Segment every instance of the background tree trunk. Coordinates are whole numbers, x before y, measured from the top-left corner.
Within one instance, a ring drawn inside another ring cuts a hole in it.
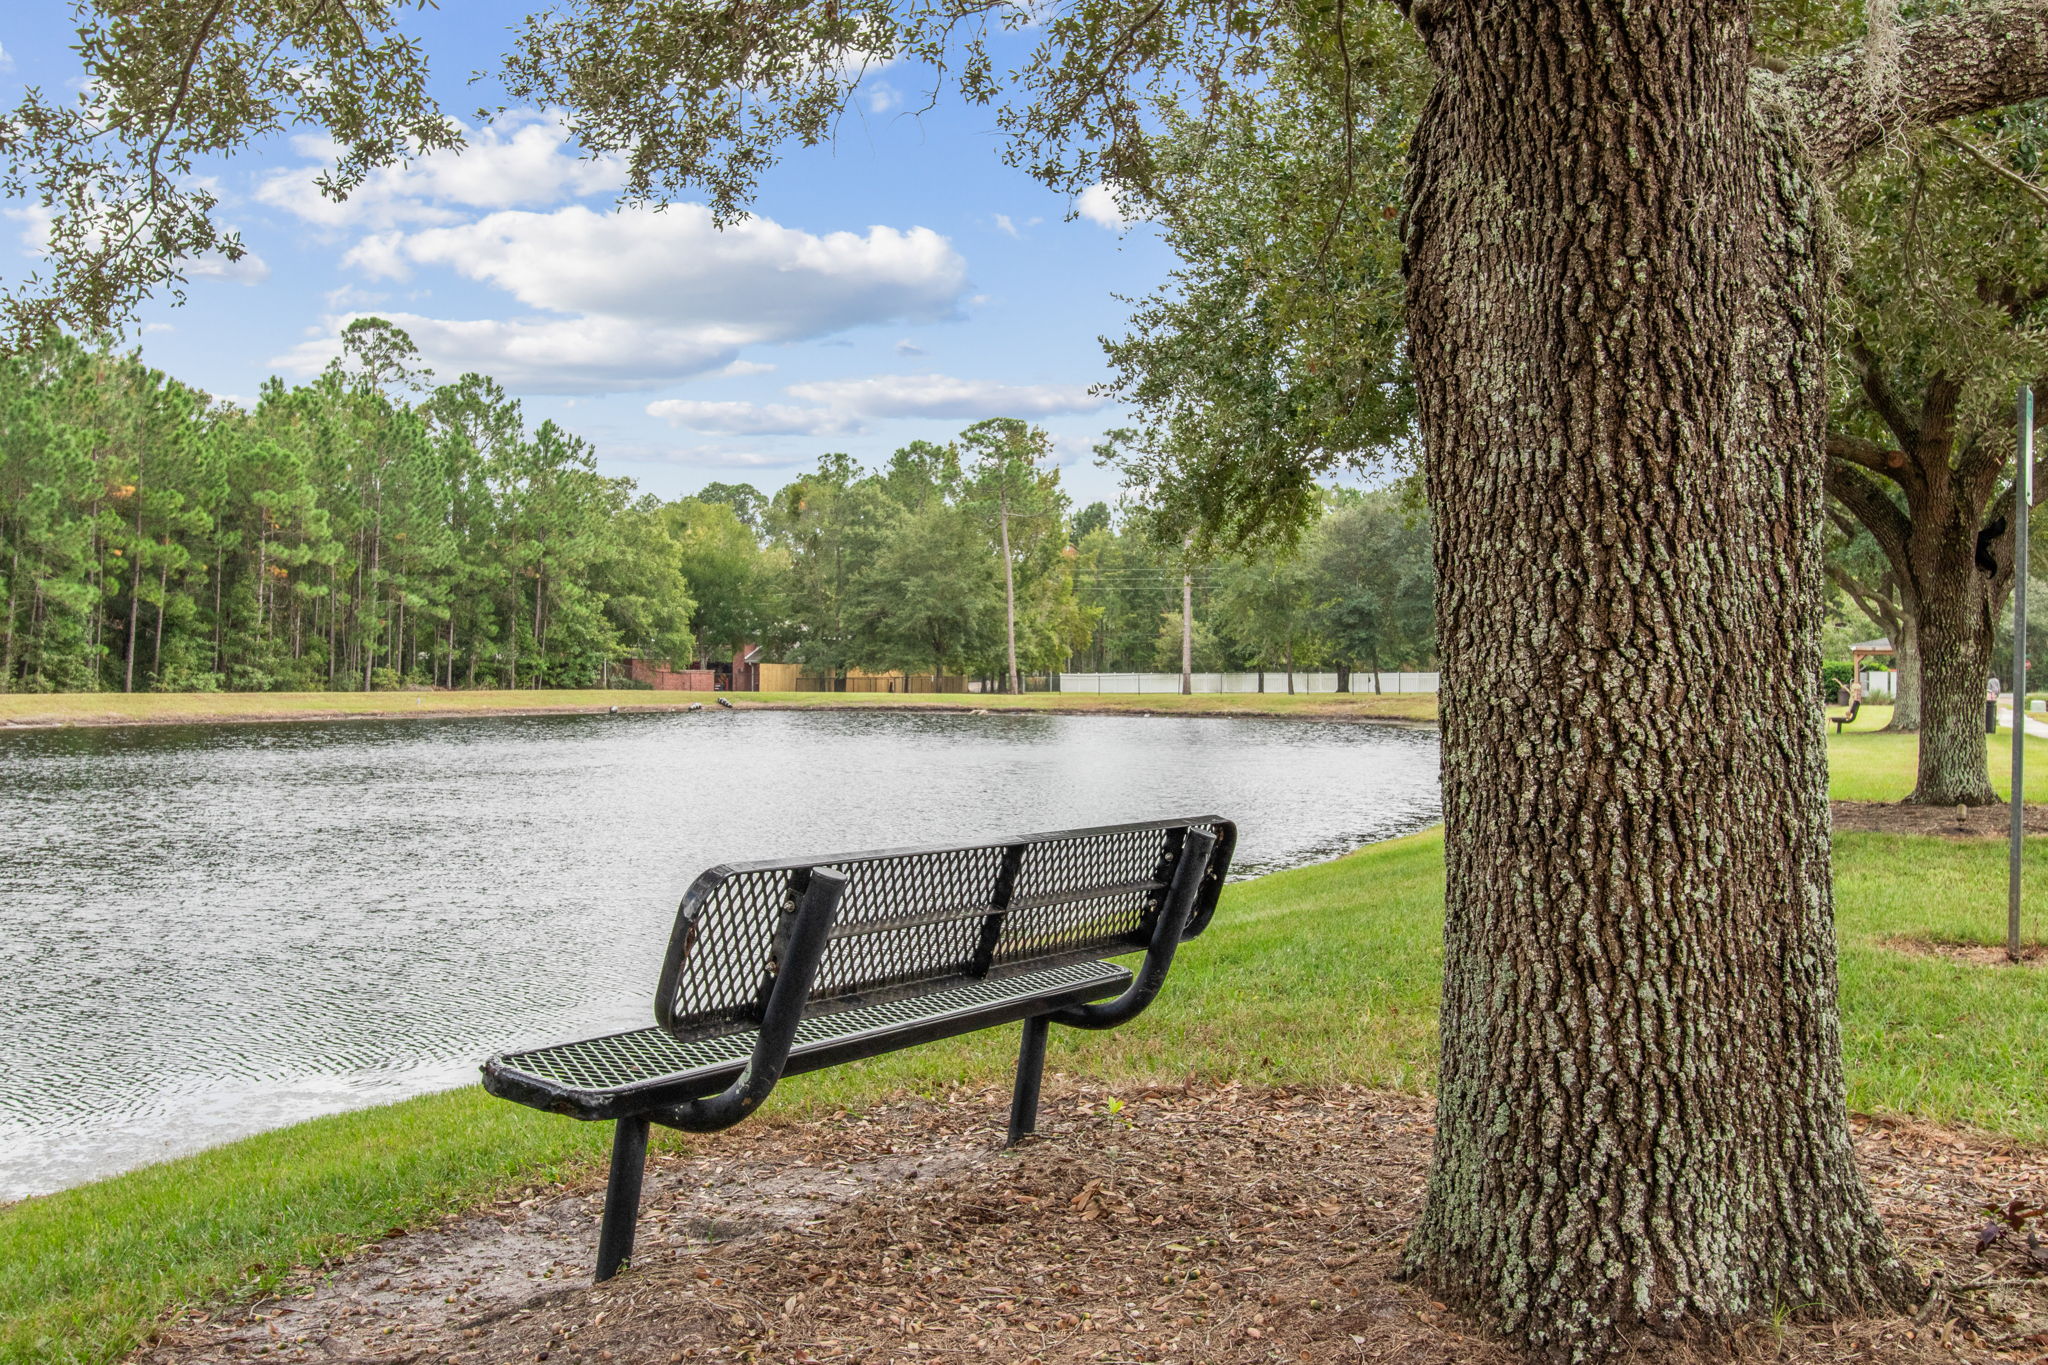
[[[1408,301],[1436,540],[1448,889],[1438,1136],[1426,1207],[1405,1252],[1408,1270],[1524,1347],[1554,1358],[1605,1354],[1629,1331],[1707,1336],[1786,1304],[1831,1308],[1908,1302],[1916,1288],[1891,1250],[1852,1161],[1839,1052],[1824,747],[1818,698],[1826,297],[1816,262],[1817,202],[1770,105],[1749,102],[1747,15],[1740,6],[1442,0],[1412,8],[1440,77],[1416,134],[1408,219]]]
[[[1885,728],[1892,732],[1917,732],[1921,725],[1921,670],[1917,621],[1911,611],[1902,615],[1894,646],[1894,706],[1892,718]]]

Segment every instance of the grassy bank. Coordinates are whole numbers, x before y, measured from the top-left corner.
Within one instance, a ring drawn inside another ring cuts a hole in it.
[[[607,1130],[539,1114],[468,1089],[296,1126],[0,1211],[0,1362],[110,1361],[135,1344],[166,1305],[252,1292],[285,1272],[505,1190],[592,1168],[602,1159]],[[1431,1085],[1441,952],[1443,842],[1435,831],[1232,887],[1210,933],[1184,951],[1162,1000],[1134,1025],[1104,1035],[1055,1031],[1052,1068],[1128,1083],[1196,1075],[1257,1083],[1347,1081],[1423,1092]],[[2004,844],[1848,834],[1836,841],[1844,1030],[1851,1104],[1859,1110],[1983,1128],[2035,1144],[2048,1139],[2048,968],[1985,968],[1886,947],[1900,937],[1997,943],[2004,923]],[[757,1122],[785,1122],[870,1102],[896,1091],[1005,1080],[1013,1061],[1014,1029],[789,1081]],[[1839,785],[1893,799],[1911,785],[1911,753],[1886,736],[1855,732],[1831,742]],[[2048,920],[2048,847],[2029,853],[2031,939]]]
[[[0,694],[0,726],[79,726],[605,712],[610,710],[669,711],[712,702],[710,694],[620,689],[592,690],[496,690],[417,692]],[[783,709],[989,709],[1081,714],[1269,715],[1348,720],[1367,719],[1435,721],[1435,694],[1299,694],[1267,693],[1183,696],[1172,694],[1029,693],[1021,696],[827,693],[726,693],[738,706]]]

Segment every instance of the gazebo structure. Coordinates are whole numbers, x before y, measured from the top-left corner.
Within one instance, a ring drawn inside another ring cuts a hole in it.
[[[1879,656],[1890,656],[1894,654],[1894,648],[1888,638],[1880,638],[1874,640],[1852,643],[1850,647],[1850,659],[1852,666],[1852,677],[1860,684],[1866,660]]]

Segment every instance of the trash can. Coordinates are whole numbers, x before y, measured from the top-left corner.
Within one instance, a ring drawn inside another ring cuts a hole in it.
[[[1997,702],[1995,698],[1988,698],[1986,702],[1985,722],[1987,735],[1996,735],[1998,728]]]

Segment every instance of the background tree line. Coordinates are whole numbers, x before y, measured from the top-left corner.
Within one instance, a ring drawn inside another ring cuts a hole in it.
[[[589,445],[549,421],[529,431],[516,401],[481,375],[427,390],[403,332],[368,321],[351,327],[343,356],[315,380],[293,389],[271,379],[251,409],[217,403],[138,361],[56,338],[0,361],[0,686],[10,690],[364,689],[410,682],[511,687],[592,683],[627,653],[687,654],[693,610],[677,543],[654,500],[634,498],[631,482],[598,475]]]
[[[591,447],[550,421],[529,430],[517,402],[482,375],[432,387],[402,331],[368,319],[351,327],[341,359],[297,388],[272,379],[249,410],[215,401],[140,362],[57,338],[0,361],[0,690],[355,690],[408,685],[526,687],[603,685],[631,657],[668,662],[723,659],[748,642],[827,676],[858,668],[1006,677],[1012,646],[1022,671],[1177,669],[1185,550],[1164,546],[1142,514],[1070,505],[1044,432],[1011,418],[979,422],[945,445],[913,441],[873,473],[836,453],[770,496],[744,484],[710,484],[699,496],[666,503],[596,471]],[[1330,493],[1324,514],[1296,549],[1194,566],[1198,668],[1393,667],[1427,660],[1432,627],[1426,525],[1392,493]]]

